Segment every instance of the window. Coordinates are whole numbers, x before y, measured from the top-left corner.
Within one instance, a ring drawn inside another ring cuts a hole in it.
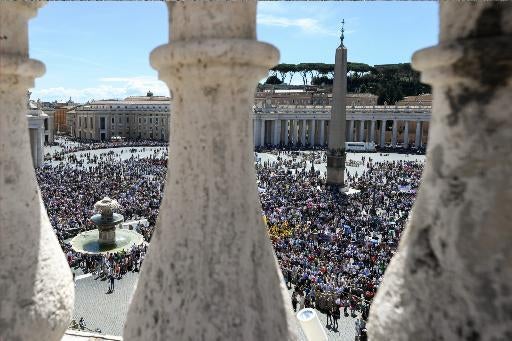
[[[101,117],[100,120],[100,129],[106,129],[105,126],[105,117]],[[103,138],[102,140],[104,140]]]
[[[93,119],[94,118],[90,117],[90,127],[93,128]]]
[[[159,117],[155,118],[155,123],[158,124],[158,118]]]
[[[126,123],[129,123],[129,117],[126,117]]]
[[[149,120],[150,125],[151,124],[153,120],[152,119],[151,117]]]
[[[141,118],[139,116],[138,121],[139,125],[141,122]]]
[[[111,123],[114,124],[115,123],[115,119],[113,116],[111,119]]]

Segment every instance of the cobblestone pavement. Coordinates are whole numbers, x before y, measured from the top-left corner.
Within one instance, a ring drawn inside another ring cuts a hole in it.
[[[87,327],[92,330],[99,328],[102,334],[118,335],[122,335],[124,323],[127,315],[130,299],[133,294],[139,273],[128,273],[120,280],[115,280],[115,291],[110,294],[106,294],[108,289],[108,280],[96,280],[91,276],[83,277],[84,276],[80,271],[76,271],[75,290],[75,301],[73,317],[77,322],[83,316]]]
[[[115,280],[115,291],[111,294],[106,294],[108,287],[108,281],[96,280],[90,275],[85,275],[79,270],[75,270],[76,277],[75,284],[75,303],[73,317],[77,322],[82,317],[84,318],[87,328],[94,330],[99,328],[102,334],[118,335],[122,335],[124,323],[127,315],[130,299],[133,294],[139,273],[128,273],[120,280]],[[328,341],[340,340],[347,341],[353,341],[355,337],[355,320],[350,317],[345,317],[343,315],[339,321],[339,330],[335,331],[330,329],[325,329],[328,335]],[[299,325],[297,320],[297,327],[299,331],[299,336],[301,341],[307,341]],[[319,313],[319,317],[324,327],[326,327],[326,316]]]

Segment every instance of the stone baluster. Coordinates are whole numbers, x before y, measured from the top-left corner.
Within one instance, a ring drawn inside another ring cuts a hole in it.
[[[170,43],[153,50],[150,63],[159,71],[159,78],[168,84],[174,94],[167,182],[156,229],[132,300],[124,330],[124,340],[294,340],[293,325],[287,321],[289,299],[263,222],[257,189],[250,130],[250,114],[256,84],[278,60],[278,51],[272,45],[256,42],[256,1],[226,3],[216,2],[169,2]]]
[[[398,250],[388,267],[371,309],[369,327],[370,340],[510,340],[512,336],[511,312],[512,254],[512,211],[509,206],[512,201],[512,95],[512,2],[440,2],[440,45],[417,52],[413,57],[413,66],[422,72],[422,80],[433,87],[433,107],[426,163],[419,192]]]
[[[28,20],[36,14],[37,9],[42,2],[0,2],[0,207],[0,340],[60,340],[70,322],[73,306],[74,292],[71,272],[57,240],[44,207],[36,179],[32,161],[26,112],[28,111],[26,97],[27,89],[34,86],[34,78],[43,75],[45,68],[41,62],[29,58],[28,33]],[[38,140],[39,129],[34,129],[34,137]]]

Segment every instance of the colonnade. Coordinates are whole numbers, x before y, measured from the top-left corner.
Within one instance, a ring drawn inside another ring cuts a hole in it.
[[[423,147],[428,136],[428,121],[414,120],[382,119],[380,120],[348,120],[346,136],[347,136],[347,142],[372,142],[381,146],[389,145],[392,147],[396,147],[400,145],[406,148],[412,145],[416,148]],[[390,121],[392,122],[391,128],[387,125]]]
[[[428,137],[428,121],[416,120],[383,119],[377,120],[356,120],[352,119],[347,121],[346,130],[347,142],[372,142],[381,146],[389,145],[393,147],[401,146],[405,148],[413,146],[416,148],[423,147]],[[319,119],[253,119],[253,137],[255,146],[271,145],[275,146],[280,145],[305,146],[321,146],[325,145],[328,137],[328,132],[329,120]],[[387,123],[391,121],[391,126]]]
[[[273,120],[255,119],[253,122],[253,137],[255,146],[272,145],[314,146],[322,146],[327,143],[328,129],[328,120],[304,119],[277,119]]]

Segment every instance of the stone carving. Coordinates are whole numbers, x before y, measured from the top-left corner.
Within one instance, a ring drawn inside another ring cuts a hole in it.
[[[512,2],[473,2],[469,3],[441,2],[440,41],[438,46],[419,51],[413,57],[413,66],[422,72],[422,80],[433,85],[433,110],[428,144],[427,161],[417,199],[397,253],[390,263],[372,306],[369,324],[369,337],[373,340],[512,340],[512,324],[510,287],[512,282],[512,231],[510,223],[512,219],[512,154],[510,150],[512,141]]]
[[[253,159],[250,113],[257,81],[278,61],[278,52],[273,46],[255,41],[256,1],[226,3],[216,2],[169,2],[170,24],[170,43],[153,50],[150,63],[159,71],[159,77],[169,85],[173,94],[168,177],[158,221],[130,308],[124,332],[124,340],[284,340],[295,339],[296,323],[287,322],[289,298],[262,220]]]
[[[22,2],[0,2],[0,35],[2,39],[0,47],[0,258],[0,340],[44,340],[53,341],[60,340],[70,322],[73,306],[74,292],[71,272],[50,223],[42,201],[36,180],[31,158],[27,121],[25,117],[27,109],[27,89],[34,87],[34,78],[44,74],[44,65],[40,62],[28,58],[28,19],[35,15],[42,2]]]

